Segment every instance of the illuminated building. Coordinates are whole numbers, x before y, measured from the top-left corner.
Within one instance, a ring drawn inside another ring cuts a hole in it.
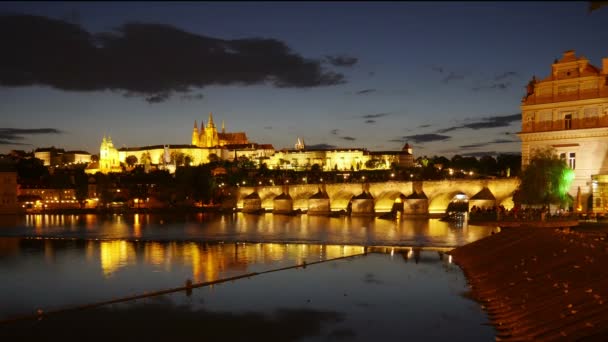
[[[195,146],[209,148],[220,146],[249,144],[246,133],[242,132],[228,133],[225,132],[225,126],[222,120],[222,125],[221,132],[218,132],[213,121],[212,113],[210,113],[206,128],[201,120],[201,127],[199,131],[196,121],[194,122],[194,126],[192,134],[192,145]]]
[[[7,165],[0,165],[0,214],[9,214],[16,213],[18,209],[17,194],[18,187],[17,180],[17,172],[13,169]]]
[[[89,163],[91,160],[91,154],[85,151],[64,151],[64,149],[57,148],[53,147],[47,148],[39,148],[34,151],[35,158],[42,160],[44,166],[58,165],[62,165],[72,163]]]
[[[522,141],[522,166],[525,167],[529,162],[531,155],[535,149],[553,147],[575,172],[575,177],[568,192],[575,200],[575,210],[606,211],[608,204],[608,192],[593,191],[602,188],[601,179],[594,175],[608,174],[608,163],[606,159],[608,151],[608,58],[602,58],[602,70],[592,65],[584,56],[576,57],[574,50],[565,52],[560,60],[556,60],[552,65],[552,74],[542,80],[537,80],[534,76],[527,87],[527,94],[522,100],[521,108],[522,114],[522,131],[518,134]],[[588,199],[593,192],[593,205],[588,207]],[[597,178],[592,182],[592,177]]]
[[[324,171],[339,170],[382,169],[389,169],[394,165],[405,168],[414,166],[414,160],[411,146],[407,142],[401,151],[370,151],[360,148],[314,149],[307,149],[302,139],[298,138],[294,149],[277,151],[267,162],[269,169],[287,169],[302,170],[309,169],[316,164]]]
[[[218,132],[213,121],[213,117],[210,112],[206,128],[202,123],[199,131],[195,120],[190,145],[158,145],[139,147],[128,147],[117,149],[110,137],[103,137],[100,149],[99,162],[90,164],[85,171],[91,174],[98,172],[106,173],[111,172],[122,172],[122,166],[126,166],[128,157],[135,156],[135,165],[143,165],[147,168],[153,165],[173,171],[176,165],[196,165],[208,163],[215,158],[219,160],[233,160],[243,156],[253,160],[268,157],[274,153],[274,148],[267,144],[261,145],[249,142],[244,132],[227,133],[223,121],[221,131]]]
[[[319,165],[321,170],[329,171],[334,170],[389,169],[393,166],[399,166],[405,168],[414,166],[414,160],[411,147],[408,143],[399,151],[371,151],[361,148],[343,148],[327,150],[317,149],[307,149],[302,139],[298,137],[295,149],[276,151],[271,144],[258,144],[249,142],[244,132],[226,133],[224,123],[220,132],[216,129],[211,112],[206,128],[202,123],[199,130],[196,121],[192,132],[190,145],[156,145],[152,146],[116,148],[111,138],[104,136],[100,147],[99,162],[90,164],[85,171],[91,174],[98,172],[106,173],[111,172],[121,172],[127,165],[127,158],[132,157],[132,165],[144,165],[146,169],[153,166],[166,169],[173,172],[178,165],[196,165],[208,163],[213,160],[235,160],[244,157],[258,164],[266,163],[270,169],[287,169],[302,170],[309,169],[315,164]]]

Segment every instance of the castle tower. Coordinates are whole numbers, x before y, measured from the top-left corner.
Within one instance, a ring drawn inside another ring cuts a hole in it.
[[[204,147],[211,147],[218,146],[219,144],[219,138],[217,130],[215,127],[213,120],[212,114],[210,111],[209,115],[209,119],[205,132],[206,141]]]
[[[204,122],[205,121],[201,120],[201,124],[200,129],[198,132],[199,136],[198,137],[198,141],[197,146],[200,147],[204,147],[206,146],[206,142],[205,129]]]
[[[412,149],[413,148],[409,145],[410,144],[406,142],[406,143],[402,149],[402,151],[408,154],[413,154]]]
[[[298,137],[295,145],[295,149],[298,150],[303,150],[305,149],[304,140]]]
[[[213,120],[212,114],[210,111],[209,116],[209,118],[207,126],[207,128],[215,128],[215,126]]]
[[[402,151],[399,156],[399,160],[398,165],[403,168],[407,168],[415,166],[414,165],[414,160],[412,147],[406,141],[406,143],[402,149]]]
[[[194,122],[194,126],[192,134],[192,140],[191,144],[197,146],[198,146],[199,142],[199,133],[196,120]]]

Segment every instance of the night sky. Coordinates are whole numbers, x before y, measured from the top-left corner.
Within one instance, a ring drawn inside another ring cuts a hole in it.
[[[194,120],[207,122],[208,113],[212,111],[217,127],[225,119],[227,132],[245,131],[252,142],[273,144],[275,149],[292,148],[299,136],[310,146],[364,147],[373,150],[397,150],[407,141],[414,145],[414,155],[478,155],[488,152],[520,152],[520,143],[515,133],[521,130],[520,101],[533,74],[542,79],[549,75],[553,61],[571,48],[601,68],[601,59],[608,56],[608,6],[589,13],[589,2],[355,3],[237,3],[167,3],[157,2],[59,3],[0,3],[0,39],[3,47],[0,56],[0,153],[52,146],[98,153],[102,135],[110,135],[117,147],[163,144],[189,144]]]

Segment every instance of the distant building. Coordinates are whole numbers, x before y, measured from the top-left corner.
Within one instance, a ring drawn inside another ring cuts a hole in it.
[[[200,130],[198,129],[196,120],[195,119],[192,135],[192,146],[207,148],[219,147],[227,145],[241,145],[249,143],[245,132],[226,133],[224,123],[222,120],[221,132],[218,132],[213,121],[212,113],[209,113],[209,118],[206,128],[202,120]]]
[[[226,133],[223,121],[221,132],[218,132],[213,121],[213,117],[210,112],[207,126],[201,125],[200,131],[195,123],[191,139],[192,145],[181,144],[173,145],[158,145],[135,147],[116,148],[111,137],[103,137],[100,149],[99,162],[90,164],[85,171],[90,174],[98,172],[106,173],[111,172],[121,172],[123,167],[128,166],[128,157],[135,157],[134,165],[143,165],[147,170],[151,167],[167,170],[173,172],[178,165],[194,165],[205,164],[215,159],[220,160],[231,160],[244,156],[253,160],[259,160],[270,157],[274,152],[272,145],[266,144],[261,145],[249,142],[244,132]]]
[[[397,166],[405,168],[414,166],[414,160],[411,147],[407,142],[401,151],[375,151],[371,152],[362,148],[311,149],[306,148],[302,139],[298,138],[294,150],[284,150],[278,151],[272,155],[267,162],[269,168],[274,169],[289,169],[300,170],[309,169],[316,164],[322,171],[343,170],[382,169],[389,169],[393,166]]]
[[[317,163],[321,170],[329,171],[336,170],[389,169],[394,166],[399,166],[405,168],[414,166],[414,160],[411,146],[406,143],[402,150],[392,151],[371,152],[361,148],[341,148],[327,150],[321,149],[307,149],[303,139],[298,137],[294,149],[277,151],[269,144],[260,144],[249,142],[244,132],[226,133],[223,121],[221,131],[218,132],[213,121],[213,117],[210,112],[207,126],[201,125],[200,130],[195,122],[191,138],[191,145],[157,145],[149,146],[116,148],[111,137],[103,137],[100,147],[99,162],[90,164],[85,171],[90,174],[96,173],[121,172],[126,166],[143,165],[146,170],[151,168],[164,169],[173,172],[176,166],[205,164],[215,160],[237,160],[244,157],[258,165],[265,164],[271,169],[288,169],[301,170],[308,169]]]
[[[575,209],[580,211],[591,210],[605,213],[608,209],[608,181],[596,175],[608,175],[608,58],[602,58],[602,70],[590,64],[588,59],[582,56],[576,57],[574,50],[565,52],[560,60],[556,60],[552,65],[551,75],[539,81],[534,76],[529,83],[521,105],[522,117],[522,131],[518,134],[522,142],[522,167],[528,165],[531,155],[536,148],[553,147],[575,172],[575,178],[568,193],[575,199]]]
[[[34,157],[43,161],[43,165],[46,166],[63,165],[72,163],[89,163],[91,160],[91,154],[85,151],[65,151],[64,149],[52,147],[46,148],[39,148],[34,151]]]
[[[13,214],[19,212],[17,194],[18,190],[17,175],[17,171],[12,164],[2,161],[0,164],[0,214]]]

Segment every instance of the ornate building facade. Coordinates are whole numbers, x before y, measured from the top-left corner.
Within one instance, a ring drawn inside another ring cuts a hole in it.
[[[250,159],[258,159],[270,157],[274,152],[272,145],[261,145],[249,142],[244,132],[226,133],[223,121],[221,131],[218,132],[213,121],[212,113],[210,113],[206,128],[202,123],[199,131],[195,120],[191,139],[192,145],[155,145],[149,146],[116,148],[111,137],[103,137],[101,143],[98,163],[91,163],[85,171],[90,174],[98,172],[106,173],[113,172],[121,172],[123,167],[128,164],[127,158],[135,157],[135,165],[143,165],[147,168],[153,166],[174,170],[176,164],[198,165],[208,163],[213,159],[231,160],[244,156]]]
[[[294,149],[277,151],[267,161],[269,169],[289,169],[300,170],[309,169],[316,164],[322,171],[343,170],[382,169],[389,169],[394,165],[405,168],[414,166],[414,161],[412,149],[407,142],[401,151],[368,151],[362,148],[312,149],[306,149],[303,139],[298,138]]]
[[[518,134],[522,142],[522,167],[527,165],[535,149],[553,147],[575,172],[575,178],[568,193],[575,199],[574,209],[580,211],[592,210],[598,212],[608,211],[608,190],[605,194],[597,191],[601,186],[599,175],[608,174],[608,58],[603,58],[601,69],[592,65],[585,57],[575,55],[574,50],[564,52],[562,58],[553,62],[550,76],[538,81],[534,76],[527,87],[527,92],[521,102],[522,120],[522,131]]]
[[[229,145],[243,145],[249,143],[245,132],[226,133],[224,123],[222,120],[221,132],[218,132],[213,121],[212,113],[209,113],[209,119],[206,127],[201,119],[201,126],[199,131],[195,120],[192,135],[192,140],[191,145],[199,147],[210,148]]]
[[[361,148],[347,149],[343,148],[327,150],[306,148],[303,139],[298,138],[294,149],[277,151],[269,144],[258,144],[249,142],[244,132],[226,133],[223,121],[221,132],[217,131],[210,112],[207,126],[201,125],[200,131],[195,121],[191,137],[192,145],[158,145],[138,147],[126,147],[117,149],[110,137],[103,137],[101,143],[98,163],[91,163],[85,171],[90,174],[116,172],[121,172],[127,164],[144,165],[146,169],[151,167],[164,168],[172,172],[178,165],[196,165],[208,163],[214,159],[234,160],[244,156],[258,165],[265,163],[271,169],[287,169],[300,170],[309,169],[316,164],[324,171],[339,170],[389,169],[394,165],[402,167],[414,167],[414,160],[411,147],[408,143],[399,151],[375,151],[371,152]]]

